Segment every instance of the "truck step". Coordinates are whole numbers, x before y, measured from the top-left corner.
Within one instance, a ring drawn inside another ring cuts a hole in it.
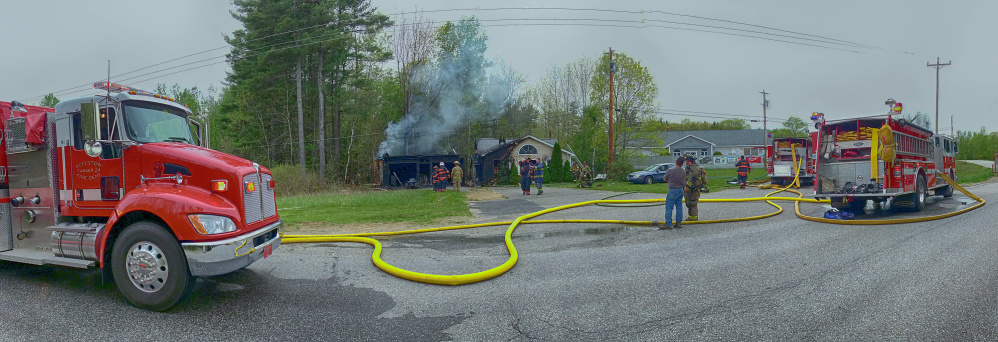
[[[0,260],[16,262],[35,265],[45,265],[47,264],[86,269],[95,265],[94,261],[61,257],[56,257],[51,251],[36,251],[16,249],[4,252],[0,252]]]
[[[103,223],[59,223],[58,225],[52,226],[46,228],[56,231],[67,232],[77,232],[81,233],[94,232],[104,228],[105,224]]]

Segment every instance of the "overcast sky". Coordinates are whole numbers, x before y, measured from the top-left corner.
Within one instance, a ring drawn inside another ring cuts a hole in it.
[[[998,1],[841,0],[837,1],[744,0],[650,1],[522,1],[373,0],[383,13],[462,8],[529,7],[558,7],[660,11],[729,20],[875,46],[871,48],[847,48],[858,53],[741,37],[651,27],[639,28],[575,26],[487,26],[490,57],[504,59],[533,84],[548,69],[586,56],[596,58],[610,47],[642,62],[651,72],[660,89],[659,107],[665,109],[761,116],[761,90],[770,93],[770,115],[781,119],[793,115],[805,118],[815,111],[824,112],[830,119],[884,113],[887,97],[904,103],[906,112],[923,111],[934,115],[935,70],[925,65],[939,57],[954,64],[941,69],[940,127],[948,132],[950,115],[954,115],[957,130],[998,129],[998,62],[998,48],[994,36],[998,31]],[[1,0],[0,38],[4,52],[0,62],[0,101],[29,98],[94,82],[107,76],[106,63],[111,60],[112,76],[190,54],[225,46],[222,36],[241,27],[230,15],[231,3],[217,0],[125,1],[25,1]],[[633,14],[598,12],[517,10],[441,12],[423,14],[433,20],[455,20],[470,14],[483,19],[536,18],[592,18],[626,20],[662,20],[748,29],[787,35],[791,33],[657,13]],[[141,75],[177,65],[225,55],[225,48],[118,77],[121,83],[149,90],[162,83],[201,87],[220,86],[228,66],[224,63],[152,79],[160,74]],[[175,71],[225,60],[217,58],[169,70]],[[57,95],[62,99],[88,94],[84,91]],[[662,116],[671,121],[682,117]],[[813,41],[793,40],[818,45]]]

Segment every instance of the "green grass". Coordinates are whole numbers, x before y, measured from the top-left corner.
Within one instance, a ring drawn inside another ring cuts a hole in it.
[[[994,176],[991,169],[974,164],[961,161],[957,161],[956,172],[959,184],[969,183],[973,183],[985,181]]]
[[[665,183],[656,183],[651,185],[643,184],[636,184],[625,181],[596,181],[592,188],[584,188],[591,190],[626,192],[660,193],[664,194],[668,192],[668,185]],[[737,178],[737,170],[732,168],[730,169],[707,169],[707,173],[708,187],[711,192],[715,192],[727,189],[738,188],[738,185],[727,184],[727,181]],[[749,175],[749,179],[766,176],[766,171],[761,168],[753,168]],[[558,183],[549,185],[555,187],[576,187],[577,183]]]
[[[317,222],[334,224],[387,222],[407,222],[430,223],[444,217],[461,216],[472,216],[466,204],[466,192],[433,192],[427,189],[414,190],[376,191],[352,193],[324,193],[287,197],[279,197],[277,201],[278,213],[288,226],[294,227],[303,222]]]

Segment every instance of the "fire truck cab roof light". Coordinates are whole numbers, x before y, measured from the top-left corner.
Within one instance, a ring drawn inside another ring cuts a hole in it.
[[[203,235],[213,235],[231,232],[236,230],[236,224],[229,217],[204,214],[190,214],[188,217],[192,225],[197,232]]]

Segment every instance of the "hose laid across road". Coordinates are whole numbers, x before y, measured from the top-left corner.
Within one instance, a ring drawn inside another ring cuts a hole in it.
[[[346,242],[365,243],[373,246],[372,260],[377,267],[385,272],[404,279],[425,283],[445,285],[460,285],[483,281],[496,277],[508,271],[517,263],[519,255],[512,241],[512,233],[521,224],[570,223],[618,224],[656,226],[658,221],[596,220],[530,220],[536,217],[557,211],[598,204],[657,203],[666,201],[663,199],[613,200],[603,199],[576,203],[543,210],[521,216],[510,222],[498,222],[391,232],[331,235],[285,235],[281,243],[305,243]],[[509,225],[505,233],[504,241],[510,257],[502,264],[487,270],[468,274],[448,275],[421,273],[399,268],[386,262],[381,258],[382,244],[371,236],[390,236],[483,227]],[[781,214],[784,209],[772,201],[794,201],[796,214],[800,218],[809,221],[836,224],[861,225],[876,225],[918,222],[936,220],[961,214],[979,208],[985,204],[984,200],[958,185],[945,175],[939,174],[951,185],[976,201],[976,205],[951,213],[926,217],[879,220],[834,220],[803,215],[800,210],[800,202],[825,203],[829,201],[804,198],[801,192],[786,187],[769,193],[765,197],[729,199],[700,199],[700,202],[740,202],[765,201],[778,209],[774,212],[755,216],[739,218],[693,221],[687,221],[686,224],[704,224],[756,220]],[[770,197],[775,194],[784,191],[796,193],[799,197]],[[796,165],[796,155],[794,161]]]

